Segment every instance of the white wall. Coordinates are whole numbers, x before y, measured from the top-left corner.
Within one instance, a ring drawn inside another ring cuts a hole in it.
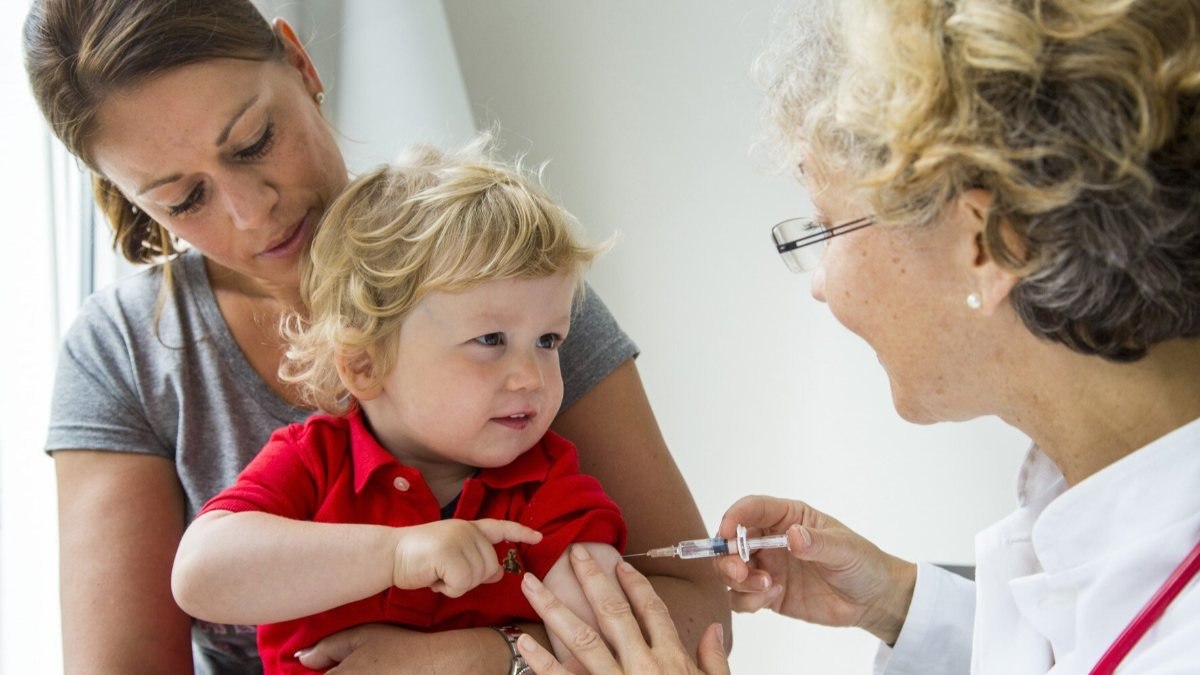
[[[768,242],[771,224],[809,209],[807,198],[787,177],[768,174],[750,158],[760,97],[747,72],[765,40],[776,0],[656,0],[568,0],[444,1],[477,125],[501,122],[511,152],[527,151],[531,160],[550,159],[548,186],[598,239],[619,231],[619,244],[598,263],[590,279],[643,351],[638,363],[663,430],[711,527],[729,503],[747,493],[802,497],[903,556],[971,565],[973,533],[1011,508],[1016,466],[1027,442],[995,420],[920,428],[901,421],[892,409],[887,379],[869,349],[808,295],[808,279],[788,274]],[[817,628],[771,616],[736,617],[735,672],[866,673],[875,643],[854,631]]]

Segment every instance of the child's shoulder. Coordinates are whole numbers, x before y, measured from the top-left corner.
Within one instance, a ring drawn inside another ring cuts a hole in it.
[[[545,462],[552,472],[567,473],[579,473],[579,468],[577,448],[572,442],[553,431],[548,430],[538,444],[536,449],[542,454]]]
[[[332,414],[321,412],[315,412],[303,421],[290,424],[280,427],[272,434],[272,440],[307,445],[316,442],[326,444],[335,439],[343,438],[348,440],[352,433],[353,423],[350,415],[344,414]]]

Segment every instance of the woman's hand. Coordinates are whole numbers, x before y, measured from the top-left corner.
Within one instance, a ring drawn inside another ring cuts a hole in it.
[[[747,565],[737,555],[717,558],[716,567],[730,589],[731,606],[738,612],[754,612],[765,607],[788,617],[825,625],[862,627],[890,645],[896,641],[911,602],[916,576],[916,566],[886,553],[834,519],[801,502],[761,496],[749,496],[738,501],[724,514],[717,536],[734,538],[738,523],[747,526],[750,537],[786,533],[791,550],[758,550]]]
[[[620,585],[615,585],[582,546],[572,546],[571,565],[597,618],[603,638],[569,609],[530,573],[525,575],[521,589],[545,623],[547,631],[558,638],[575,657],[565,665],[528,635],[518,639],[518,648],[529,664],[540,675],[562,675],[583,670],[594,675],[626,673],[650,674],[663,673],[686,673],[702,675],[729,675],[721,624],[713,624],[704,632],[699,647],[699,667],[685,651],[666,606],[645,577],[624,561],[617,564],[616,575]],[[612,652],[606,644],[605,640],[614,647]]]
[[[454,673],[507,673],[512,654],[505,642],[493,628],[476,628],[424,633],[386,624],[366,624],[344,630],[324,638],[315,645],[298,653],[299,660],[305,667],[319,671],[331,668],[328,673],[335,675],[390,673],[396,675],[437,672]],[[537,633],[542,640],[546,640],[541,624],[520,624],[522,631]]]
[[[404,528],[395,547],[393,570],[393,585],[401,589],[427,588],[453,598],[460,596],[481,584],[498,581],[504,573],[493,546],[502,541],[537,544],[543,535],[528,527],[511,521],[490,519],[473,520],[448,519]]]

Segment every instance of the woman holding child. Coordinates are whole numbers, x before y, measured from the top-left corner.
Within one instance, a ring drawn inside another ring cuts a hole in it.
[[[170,570],[183,530],[207,500],[232,481],[277,427],[301,421],[313,412],[278,374],[284,344],[278,318],[299,309],[299,263],[324,211],[347,183],[346,167],[321,112],[324,88],[309,57],[285,21],[270,27],[248,0],[37,0],[25,25],[26,66],[36,98],[53,130],[95,175],[95,196],[114,227],[116,245],[136,263],[172,262],[135,276],[87,301],[66,340],[59,365],[49,441],[58,479],[64,657],[67,672],[258,672],[252,627],[193,622],[171,598]],[[704,526],[655,424],[632,361],[636,348],[593,294],[586,295],[562,351],[563,403],[552,427],[578,446],[582,471],[598,477],[629,521],[630,547],[644,548],[687,532],[701,537]],[[341,661],[342,671],[506,672],[514,657],[497,630],[478,628],[426,634],[373,624],[337,634],[322,644]],[[682,621],[680,629],[728,619],[728,609],[711,569],[680,568],[644,566]]]

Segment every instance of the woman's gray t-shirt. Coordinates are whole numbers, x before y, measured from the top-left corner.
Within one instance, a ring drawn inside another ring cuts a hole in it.
[[[207,500],[231,483],[277,428],[304,420],[312,411],[296,407],[279,397],[255,371],[235,341],[218,308],[200,253],[185,251],[173,264],[172,292],[155,318],[163,271],[158,267],[141,271],[88,298],[64,340],[57,369],[46,451],[85,449],[158,455],[173,460],[185,493],[189,522]],[[638,351],[631,339],[623,332],[598,296],[588,288],[573,318],[571,332],[559,351],[564,383],[563,410]],[[196,672],[258,672],[252,628],[196,623],[192,634],[199,648]]]

